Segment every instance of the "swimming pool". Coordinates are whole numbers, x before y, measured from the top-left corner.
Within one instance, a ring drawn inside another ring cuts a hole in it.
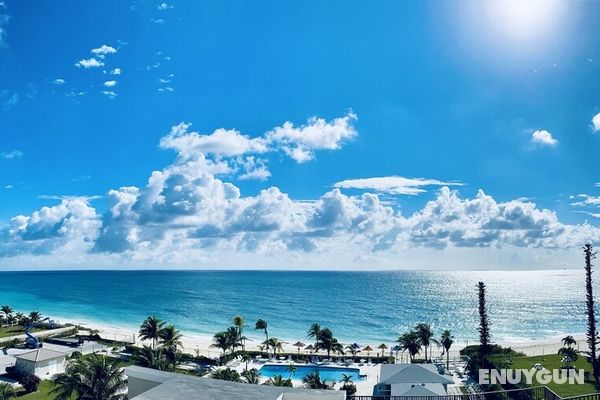
[[[350,375],[353,381],[357,381],[361,380],[360,372],[358,368],[335,367],[331,366],[309,365],[301,365],[295,364],[296,368],[295,372],[291,377],[292,379],[299,380],[308,375],[318,371],[322,380],[333,381],[340,381],[343,374]],[[280,374],[283,378],[287,378],[291,375],[287,369],[287,364],[266,364],[259,369],[261,376],[269,378]]]

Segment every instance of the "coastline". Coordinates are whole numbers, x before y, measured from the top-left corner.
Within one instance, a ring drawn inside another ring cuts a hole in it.
[[[137,327],[129,326],[121,326],[87,319],[63,318],[53,318],[58,322],[79,325],[86,329],[97,330],[102,338],[114,340],[135,340],[135,345],[150,344],[139,339],[137,332]],[[494,342],[504,347],[510,347],[529,356],[556,354],[562,346],[561,342],[562,336],[555,336],[550,338]],[[213,336],[185,331],[181,331],[182,337],[183,351],[192,354],[197,354],[209,357],[216,357],[221,354],[221,350],[211,347]],[[294,347],[293,343],[299,341],[309,344],[311,340],[305,338],[281,338],[284,352],[298,352],[298,348]],[[258,351],[262,338],[258,335],[250,334],[246,346],[246,350]],[[457,340],[450,350],[450,357],[458,357],[460,352],[470,342]],[[572,335],[577,342],[577,349],[583,349],[587,347],[585,333],[573,333]],[[375,356],[379,350],[375,348],[381,343],[360,343],[364,346],[369,345],[376,350],[370,354]],[[394,345],[393,341],[384,343],[390,347]],[[436,354],[436,346],[431,349]],[[251,331],[255,330],[246,328]],[[343,343],[346,345],[351,343]]]

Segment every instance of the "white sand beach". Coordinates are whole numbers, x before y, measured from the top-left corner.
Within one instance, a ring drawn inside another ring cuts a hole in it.
[[[139,345],[145,343],[139,339],[136,328],[117,326],[103,323],[77,320],[70,320],[62,318],[56,320],[62,323],[69,323],[76,324],[91,330],[97,330],[102,338],[113,340],[121,340],[135,343]],[[505,347],[510,347],[529,356],[549,354],[555,354],[562,346],[560,337],[534,340],[497,343]],[[221,350],[211,347],[212,336],[182,332],[183,351],[187,353],[203,355],[209,357],[216,357],[221,354]],[[245,333],[249,339],[246,343],[246,350],[259,350],[259,345],[265,339],[250,328]],[[309,339],[302,338],[283,339],[283,351],[288,352],[298,352],[298,348],[292,346],[295,342],[299,341],[309,344]],[[465,347],[468,343],[457,340],[450,352],[451,357],[457,357],[461,349]],[[572,335],[577,341],[577,347],[582,350],[587,347],[585,334],[577,333]],[[375,348],[381,343],[360,343],[365,346],[369,345],[376,350],[369,355],[373,356],[377,355],[379,350]],[[433,346],[433,352],[434,356],[442,351]],[[391,347],[395,344],[391,340],[386,346]]]

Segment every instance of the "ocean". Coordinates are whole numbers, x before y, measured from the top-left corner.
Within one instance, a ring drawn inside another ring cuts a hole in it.
[[[156,315],[175,324],[179,330],[192,334],[210,335],[229,326],[232,317],[239,314],[244,316],[250,326],[245,330],[250,337],[261,338],[263,333],[252,330],[258,317],[268,321],[270,335],[285,340],[306,340],[306,331],[314,321],[330,328],[338,339],[344,342],[371,343],[391,342],[418,322],[430,322],[437,336],[445,329],[451,329],[458,342],[476,341],[478,324],[476,283],[482,279],[488,287],[489,315],[492,321],[492,339],[497,342],[519,342],[585,332],[585,308],[584,277],[583,270],[549,270],[544,271],[428,271],[360,272],[268,271],[70,271],[0,272],[0,304],[7,304],[22,312],[34,310],[53,317],[103,323],[135,331],[145,316]]]

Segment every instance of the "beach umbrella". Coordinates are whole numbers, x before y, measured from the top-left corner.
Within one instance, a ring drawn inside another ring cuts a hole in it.
[[[367,357],[370,355],[368,354],[374,350],[368,345],[366,347],[362,349],[362,351],[367,352]]]
[[[298,349],[298,353],[300,353],[300,348],[305,346],[305,344],[299,341],[297,342],[292,346],[299,348]]]
[[[310,351],[314,350],[314,346],[311,344],[309,344],[306,348],[305,346],[305,350],[309,352],[312,352]]]
[[[359,349],[361,346],[357,343],[353,343],[351,346],[355,349]]]
[[[381,349],[382,353],[382,356],[386,355],[385,354],[385,350],[389,349],[388,348],[388,346],[387,346],[383,343],[377,347],[379,348],[377,349]]]

